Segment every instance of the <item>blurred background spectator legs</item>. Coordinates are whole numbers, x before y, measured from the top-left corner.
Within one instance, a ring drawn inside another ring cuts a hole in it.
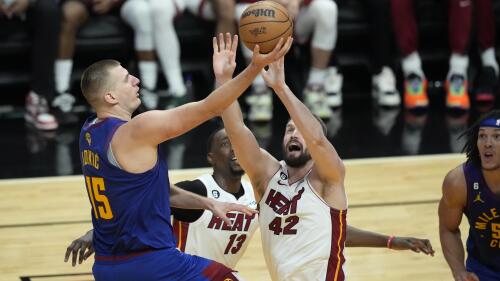
[[[54,82],[54,62],[57,52],[57,42],[60,26],[60,11],[56,0],[35,1],[21,0],[13,0],[9,4],[0,2],[2,9],[0,9],[0,26],[8,21],[18,21],[28,25],[32,34],[31,59],[31,81],[30,90],[26,98],[26,107],[25,120],[31,125],[40,130],[53,130],[58,128],[58,122],[50,112],[48,104],[53,99],[55,91]]]

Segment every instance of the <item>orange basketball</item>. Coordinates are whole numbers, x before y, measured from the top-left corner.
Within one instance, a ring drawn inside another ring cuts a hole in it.
[[[260,53],[268,53],[272,51],[278,42],[280,38],[286,39],[292,35],[293,27],[293,23],[289,16],[286,8],[278,3],[271,1],[260,1],[252,4],[246,8],[241,17],[239,23],[239,36],[243,43],[251,50],[252,50],[257,43],[260,48]]]

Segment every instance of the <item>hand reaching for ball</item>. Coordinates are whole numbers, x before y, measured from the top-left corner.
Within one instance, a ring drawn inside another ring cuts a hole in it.
[[[290,36],[286,41],[281,37],[274,49],[270,53],[266,54],[262,54],[258,51],[260,50],[259,45],[255,45],[254,50],[253,48],[252,64],[259,68],[263,68],[267,65],[282,58],[289,50],[292,45],[293,40]]]
[[[213,37],[213,67],[214,73],[217,83],[223,83],[231,79],[232,79],[233,74],[236,67],[236,61],[235,63],[236,54],[238,43],[238,36],[235,34],[231,40],[231,33],[226,33],[224,41],[224,36],[221,32],[218,37]]]

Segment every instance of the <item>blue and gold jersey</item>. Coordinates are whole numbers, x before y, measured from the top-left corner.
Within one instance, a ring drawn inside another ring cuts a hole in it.
[[[120,255],[138,251],[156,249],[175,248],[175,242],[170,221],[170,207],[169,196],[170,188],[167,170],[166,155],[158,150],[158,161],[152,169],[142,173],[135,174],[127,172],[115,166],[108,161],[108,151],[112,137],[117,129],[126,122],[116,118],[108,118],[94,124],[95,115],[87,119],[81,131],[79,142],[81,162],[86,188],[92,208],[91,212],[94,231],[94,243],[96,254],[101,256]]]
[[[467,249],[468,253],[472,258],[498,272],[500,272],[500,197],[492,192],[486,183],[481,170],[470,163],[464,163],[463,169],[467,185],[467,204],[464,212],[468,219],[470,225],[469,236],[467,242]]]

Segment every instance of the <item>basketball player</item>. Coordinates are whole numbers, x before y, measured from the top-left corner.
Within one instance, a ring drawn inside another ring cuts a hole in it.
[[[268,71],[261,71],[266,83],[274,90],[291,115],[291,119],[286,126],[283,144],[284,161],[278,161],[266,151],[261,149],[252,133],[244,124],[241,112],[237,103],[233,104],[221,114],[236,155],[241,165],[248,175],[256,193],[260,209],[259,222],[261,229],[262,245],[267,266],[273,280],[344,280],[344,273],[342,267],[344,260],[343,252],[346,236],[346,222],[347,200],[344,188],[344,166],[335,149],[327,139],[322,125],[288,88],[284,79],[284,59],[269,65]]]
[[[258,226],[257,215],[250,215],[231,213],[227,214],[233,223],[232,225],[225,224],[220,218],[207,211],[172,208],[174,234],[178,240],[177,247],[184,252],[212,259],[233,269],[243,254]],[[235,157],[224,128],[219,128],[208,137],[207,146],[207,160],[213,168],[213,174],[203,174],[194,180],[181,182],[174,184],[185,190],[222,202],[238,203],[256,209],[255,197],[250,182],[241,179],[244,173]],[[79,255],[79,264],[93,253],[92,240],[92,230],[88,233],[73,242],[67,249],[65,262],[73,252],[73,267]]]
[[[466,137],[466,142],[463,150],[468,158],[466,162],[450,171],[446,176],[443,183],[443,194],[439,206],[440,237],[443,253],[451,269],[455,281],[500,281],[500,110],[494,110],[481,118],[462,135]],[[469,225],[469,234],[466,245],[468,255],[464,266],[464,251],[459,227],[462,219],[462,214],[466,215]]]
[[[83,126],[80,136],[80,150],[84,177],[92,207],[92,219],[94,230],[94,246],[96,253],[93,273],[96,280],[208,280],[238,279],[230,269],[218,263],[202,258],[185,254],[176,249],[170,221],[170,205],[177,207],[207,209],[230,223],[225,214],[229,211],[239,211],[250,215],[256,211],[245,206],[218,202],[201,197],[174,187],[170,187],[165,156],[158,144],[182,134],[204,121],[213,117],[234,101],[247,87],[264,66],[284,56],[291,46],[292,39],[288,38],[286,44],[281,40],[270,54],[262,55],[256,46],[252,64],[239,75],[202,100],[164,111],[150,111],[131,117],[140,104],[138,80],[116,61],[110,60],[99,61],[87,68],[82,76],[81,85],[83,95],[96,112],[95,116],[89,117]],[[221,50],[231,52],[230,60],[234,63],[237,35],[232,39],[228,33],[225,39],[221,33],[218,40],[213,38],[214,56]]]
[[[178,241],[177,246],[181,251],[215,260],[233,269],[244,253],[257,227],[257,215],[248,216],[241,214],[235,214],[233,227],[223,224],[221,220],[208,212],[201,210],[192,210],[172,208],[174,233]],[[213,168],[213,174],[205,174],[192,181],[184,181],[175,184],[182,189],[223,202],[235,202],[255,208],[256,204],[253,189],[247,181],[241,179],[244,172],[237,161],[224,128],[219,128],[208,137],[207,146],[207,160]],[[432,250],[428,240],[406,237],[391,237],[358,229],[347,226],[346,247],[387,247],[397,250],[406,250],[410,249],[416,252]],[[94,252],[92,245],[92,230],[75,240],[68,246],[65,256],[66,263],[72,254],[72,265],[80,264]]]

